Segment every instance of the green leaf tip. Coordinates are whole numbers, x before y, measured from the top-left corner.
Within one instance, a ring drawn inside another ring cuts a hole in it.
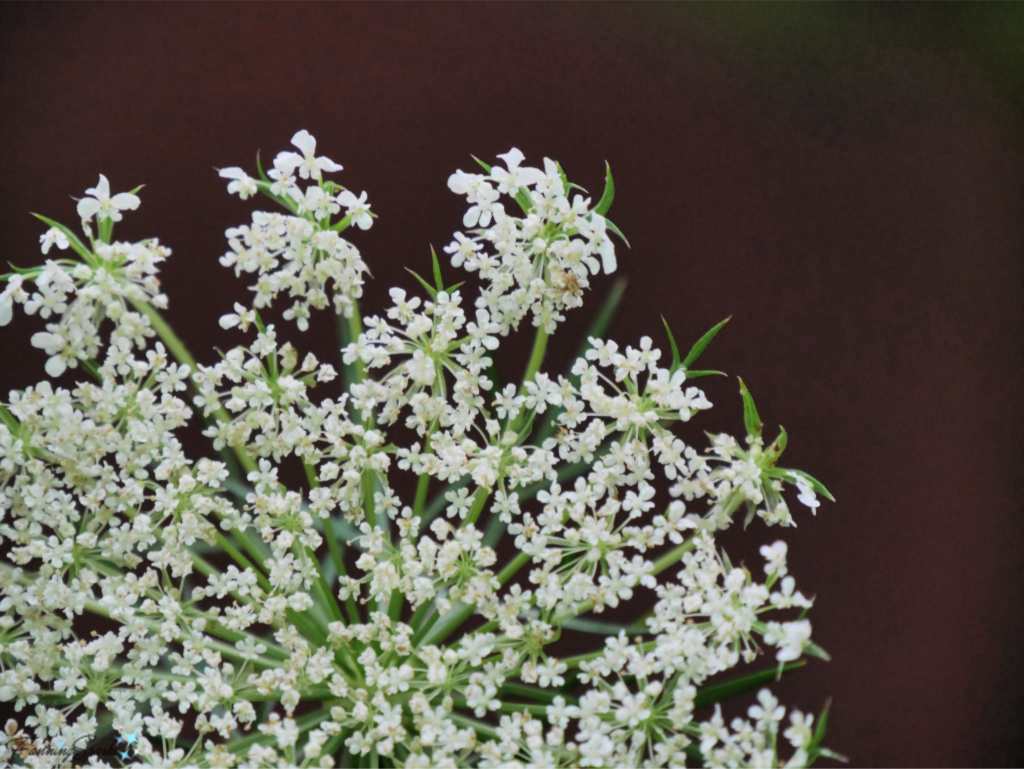
[[[440,265],[434,248],[431,244],[433,274],[435,281],[436,288],[438,292],[444,291],[444,286],[441,274]]]
[[[474,154],[470,156],[490,175],[492,168],[491,166],[475,156]]]
[[[694,364],[710,343],[724,326],[732,319],[731,315],[707,331],[693,346],[682,363],[683,368],[687,369]]]
[[[673,363],[671,369],[672,373],[682,366],[682,363],[678,347],[670,328],[666,318],[662,315],[661,317],[668,337],[671,349]]]
[[[740,385],[740,391],[743,399],[744,407],[744,419],[746,428],[749,436],[753,438],[761,435],[763,428],[763,424],[758,414],[752,397],[742,378],[738,378]]]
[[[612,204],[615,196],[615,188],[610,166],[606,160],[606,178],[604,192],[593,212],[605,217]]]
[[[432,298],[436,298],[438,291],[417,273],[409,268],[405,268],[407,272],[414,276],[421,285],[428,291]]]

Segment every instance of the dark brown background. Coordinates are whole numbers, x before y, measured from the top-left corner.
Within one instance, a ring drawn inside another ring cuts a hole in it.
[[[782,683],[785,698],[808,709],[835,697],[830,744],[861,765],[1012,765],[1021,762],[1022,621],[1021,403],[1021,6],[760,5],[5,5],[0,8],[0,189],[4,258],[22,266],[39,262],[33,209],[73,223],[73,201],[103,171],[118,192],[144,182],[143,205],[119,231],[121,238],[157,235],[176,252],[162,275],[172,300],[171,319],[204,360],[208,343],[229,344],[215,322],[244,291],[218,264],[225,228],[245,221],[251,206],[228,197],[212,166],[252,165],[257,147],[271,158],[299,127],[311,130],[323,151],[346,167],[339,181],[368,194],[379,219],[371,232],[354,236],[376,275],[366,305],[379,309],[390,285],[414,286],[402,265],[428,270],[428,244],[445,245],[458,225],[463,204],[444,186],[449,172],[518,145],[536,164],[545,155],[560,159],[572,178],[599,192],[604,159],[614,170],[619,193],[611,215],[633,244],[618,260],[631,283],[613,334],[624,343],[650,332],[661,343],[659,312],[687,343],[729,313],[734,319],[706,355],[706,363],[748,380],[767,423],[788,428],[790,463],[820,477],[839,499],[789,533],[791,563],[802,587],[820,599],[813,614],[816,638],[835,658]],[[43,354],[26,346],[39,321],[20,315],[0,336],[0,388],[22,387],[42,377]],[[735,378],[707,385],[716,407],[701,427],[742,429]],[[602,277],[590,303],[553,340],[551,355],[564,358],[610,280]],[[337,354],[329,325],[321,323],[304,341],[326,357]]]

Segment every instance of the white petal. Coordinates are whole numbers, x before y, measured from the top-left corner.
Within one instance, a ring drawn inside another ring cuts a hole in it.
[[[119,210],[134,210],[138,208],[140,204],[140,200],[138,196],[130,193],[121,193],[116,195],[111,199],[111,203]]]
[[[5,293],[0,295],[0,326],[6,326],[11,322],[13,315],[13,301],[10,295]]]
[[[507,153],[498,155],[497,157],[503,159],[506,163],[507,168],[511,171],[517,168],[525,157],[521,151],[514,147]]]
[[[86,197],[78,201],[77,212],[82,220],[87,220],[93,217],[100,208],[99,200],[91,197]]]
[[[448,186],[451,191],[456,194],[465,194],[467,190],[467,182],[471,177],[460,170],[458,170],[448,178]]]
[[[342,166],[326,157],[321,157],[316,160],[316,166],[325,172],[337,172],[343,170]]]
[[[600,252],[605,274],[612,274],[617,268],[617,262],[614,247],[612,243],[606,240],[600,247]]]
[[[311,157],[315,155],[316,142],[315,138],[311,136],[307,130],[303,129],[298,132],[293,136],[291,141],[293,145],[300,149],[306,157]]]
[[[223,178],[243,180],[249,176],[239,167],[230,167],[219,170],[219,176]]]
[[[274,163],[274,168],[286,175],[290,175],[295,169],[304,162],[304,159],[296,153],[289,151],[279,153],[275,158]]]
[[[31,337],[31,343],[33,347],[46,350],[53,348],[59,349],[60,345],[60,338],[51,333],[45,332],[38,332]]]
[[[530,167],[524,167],[517,170],[517,179],[521,187],[533,185],[540,181],[544,178],[544,173],[538,169]]]
[[[104,175],[100,174],[98,183],[96,187],[86,190],[86,193],[94,196],[101,200],[105,199],[109,197],[109,183],[107,179]]]
[[[50,357],[45,365],[45,370],[48,375],[53,378],[59,377],[66,369],[66,363],[62,357],[58,356]]]

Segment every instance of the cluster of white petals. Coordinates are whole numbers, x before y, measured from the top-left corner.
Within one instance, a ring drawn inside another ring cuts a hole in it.
[[[455,173],[448,184],[471,205],[449,251],[454,266],[481,273],[476,301],[438,281],[417,297],[396,286],[382,316],[359,315],[365,263],[340,231],[373,223],[365,200],[322,177],[340,170],[302,130],[265,176],[224,168],[231,193],[272,197],[286,212],[255,212],[250,225],[230,229],[224,265],[258,276],[251,304],[237,303],[220,325],[247,338],[209,365],[170,356],[183,345],[162,319],[156,270],[169,251],[155,242],[112,243],[112,223],[139,203],[133,192],[111,197],[105,177],[81,204],[88,244],[54,222],[41,241],[78,256],[6,276],[0,323],[9,323],[13,303],[50,322],[32,341],[50,355],[50,378],[81,363],[92,379],[41,383],[10,394],[0,413],[0,701],[17,713],[0,736],[0,763],[54,764],[52,745],[81,745],[129,734],[132,762],[161,767],[409,766],[558,767],[806,765],[827,752],[812,715],[784,709],[765,688],[743,716],[725,722],[715,685],[734,668],[764,658],[770,673],[738,687],[749,691],[807,655],[826,656],[811,640],[810,600],[796,589],[783,540],[766,543],[758,571],[732,564],[714,537],[738,516],[785,527],[796,523],[782,496],[787,484],[813,513],[827,491],[808,474],[777,467],[786,436],[766,447],[751,396],[742,386],[747,436],[713,435],[706,451],[683,442],[680,428],[712,407],[691,368],[644,336],[635,347],[596,337],[564,373],[545,372],[538,354],[519,385],[496,382],[494,361],[504,339],[529,313],[541,343],[581,300],[593,276],[616,269],[607,220],[572,188],[556,162],[530,169],[514,149],[486,174]],[[281,315],[304,331],[311,311],[332,305],[359,329],[341,351],[347,375],[279,337],[279,328],[262,317],[283,292],[290,298]],[[201,419],[211,456],[191,457],[179,436]],[[605,618],[633,605],[644,618],[622,624]],[[524,210],[520,219],[507,212],[502,195]],[[306,482],[286,482],[300,467]]]
[[[476,306],[488,312],[503,336],[518,327],[521,320],[532,312],[532,323],[551,333],[564,318],[565,311],[582,306],[583,291],[589,287],[589,276],[616,271],[616,256],[605,216],[590,207],[591,199],[576,193],[570,202],[571,187],[557,162],[544,158],[544,170],[520,165],[525,156],[516,148],[500,156],[506,167],[494,165],[486,175],[458,171],[449,178],[448,187],[455,193],[466,196],[469,206],[462,223],[470,233],[456,232],[452,243],[445,248],[454,267],[478,273],[484,282]],[[503,195],[511,209],[522,209],[522,218],[506,211]]]

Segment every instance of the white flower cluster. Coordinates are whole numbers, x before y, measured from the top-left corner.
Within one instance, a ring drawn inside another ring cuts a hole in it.
[[[226,231],[230,250],[219,259],[223,266],[235,268],[236,275],[256,273],[254,308],[268,308],[279,293],[286,292],[293,302],[282,314],[285,319],[295,321],[300,330],[307,330],[311,310],[327,308],[331,300],[327,293],[330,285],[335,311],[351,317],[355,301],[362,297],[363,275],[368,270],[357,249],[339,234],[353,224],[365,231],[372,225],[372,218],[365,191],[358,197],[334,182],[325,181],[322,173],[341,171],[343,167],[325,157],[316,157],[316,141],[306,130],[295,133],[291,143],[303,154],[288,151],[277,154],[272,168],[260,182],[237,167],[222,169],[220,175],[231,180],[227,189],[245,199],[263,190],[292,214],[257,211],[253,213],[251,225],[241,225]],[[331,221],[343,208],[346,214],[338,222]],[[299,178],[310,180],[304,191],[299,184]]]
[[[33,346],[42,349],[50,356],[45,369],[50,376],[59,377],[65,370],[95,360],[103,348],[100,328],[105,318],[114,322],[111,338],[133,348],[144,349],[147,337],[155,336],[149,319],[134,309],[139,306],[166,307],[167,299],[160,291],[156,275],[160,264],[172,253],[154,238],[137,243],[111,242],[112,224],[122,218],[120,210],[136,210],[140,201],[134,193],[121,193],[110,198],[108,179],[100,174],[100,181],[78,204],[82,227],[90,243],[89,248],[66,227],[40,217],[52,225],[40,238],[43,255],[47,255],[54,245],[61,251],[72,249],[82,260],[48,259],[43,267],[20,271],[6,277],[6,286],[0,294],[0,327],[12,321],[14,303],[23,305],[26,313],[53,321],[46,324],[46,331],[36,333],[31,340]],[[93,238],[92,225],[94,218],[99,229],[99,238]]]
[[[466,196],[469,207],[462,222],[471,235],[456,231],[453,242],[444,249],[452,258],[452,266],[478,273],[487,284],[482,288],[476,306],[488,312],[504,337],[529,313],[533,313],[533,324],[552,334],[566,311],[581,306],[583,291],[589,287],[589,277],[602,271],[610,273],[616,270],[616,258],[606,219],[599,210],[589,208],[591,200],[576,193],[570,203],[571,186],[557,162],[544,158],[544,170],[520,165],[525,156],[516,148],[500,156],[506,166],[487,167],[487,175],[457,171],[447,182],[453,192]],[[506,211],[501,196],[512,198],[525,215],[519,219]]]
[[[4,297],[67,318],[74,303],[89,307],[89,338],[66,338],[60,360],[86,361],[95,381],[31,386],[0,405],[0,698],[18,713],[0,737],[0,761],[46,765],[44,746],[96,739],[109,730],[138,735],[133,761],[154,766],[402,766],[555,767],[807,765],[828,752],[812,716],[784,710],[765,689],[747,715],[726,725],[719,702],[825,653],[811,641],[810,600],[796,589],[783,540],[762,546],[764,580],[730,561],[714,539],[740,509],[768,524],[794,524],[781,492],[790,483],[813,512],[826,489],[807,474],[777,467],[786,433],[765,449],[758,415],[745,385],[746,446],[723,434],[701,453],[673,431],[711,406],[690,365],[710,336],[685,359],[663,355],[646,336],[635,348],[595,337],[564,376],[541,371],[545,339],[600,267],[615,268],[602,215],[566,199],[570,185],[556,163],[525,169],[515,149],[484,177],[457,173],[449,184],[471,200],[466,227],[485,226],[453,260],[485,279],[470,317],[461,292],[442,286],[439,266],[424,298],[393,287],[385,317],[360,317],[357,304],[365,266],[330,219],[348,205],[343,223],[370,224],[364,201],[321,180],[340,166],[315,154],[315,140],[301,131],[264,181],[225,168],[232,193],[269,195],[291,213],[254,215],[253,226],[233,231],[229,266],[260,275],[251,307],[237,303],[221,324],[252,336],[211,365],[172,361],[167,352],[185,347],[162,319],[154,275],[159,246],[109,244],[110,223],[81,259],[8,276]],[[282,289],[295,299],[283,315],[303,328],[310,309],[327,306],[326,281],[333,280],[334,304],[364,329],[342,350],[347,377],[286,341],[259,314]],[[502,339],[531,310],[538,328],[534,355],[522,383],[500,386],[490,372]],[[189,457],[177,435],[193,418],[188,398],[208,422],[204,433],[221,459]],[[109,220],[134,204],[101,186],[85,210]],[[606,622],[604,613],[637,601],[652,610],[633,624]],[[719,683],[718,675],[768,656],[769,670]],[[570,657],[562,640],[597,632],[606,638]],[[498,194],[512,194],[528,211],[522,220],[505,215]],[[66,282],[76,297],[67,307],[46,298]],[[70,231],[54,224],[43,242],[70,243]],[[125,301],[135,306],[140,332],[130,335]],[[289,486],[282,480],[301,465],[307,483]],[[104,316],[116,323],[102,347],[98,327]],[[27,297],[23,275],[31,274],[39,294]],[[93,276],[102,262],[106,294]],[[316,183],[299,191],[295,175]]]

